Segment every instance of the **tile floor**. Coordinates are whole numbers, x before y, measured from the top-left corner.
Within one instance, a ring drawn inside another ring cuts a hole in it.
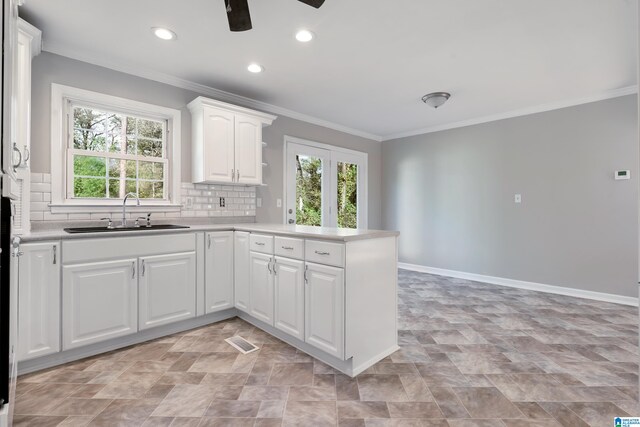
[[[19,378],[15,425],[20,426],[299,426],[403,426],[600,427],[613,426],[613,416],[640,415],[638,400],[638,309],[630,307],[502,287],[400,270],[399,331],[400,350],[353,380],[240,320],[234,319]],[[261,345],[261,351],[242,356],[222,340],[237,333]]]

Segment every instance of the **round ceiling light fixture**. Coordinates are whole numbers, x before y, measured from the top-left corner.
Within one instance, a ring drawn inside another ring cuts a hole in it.
[[[445,103],[446,103],[451,96],[451,94],[446,92],[434,92],[426,95],[422,97],[422,101],[426,104],[436,109],[440,107]]]
[[[260,73],[264,71],[264,67],[263,67],[259,64],[255,63],[251,63],[247,68],[248,71],[252,73]]]
[[[151,29],[154,35],[159,38],[163,40],[173,40],[177,38],[177,37],[176,33],[166,28],[158,27],[152,27]]]
[[[304,29],[302,29],[296,33],[295,38],[300,42],[305,43],[309,42],[314,39],[315,35],[314,33],[308,30]]]

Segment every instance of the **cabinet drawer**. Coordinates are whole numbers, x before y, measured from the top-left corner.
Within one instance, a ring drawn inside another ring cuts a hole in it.
[[[269,254],[273,254],[273,244],[274,238],[273,236],[257,234],[250,234],[250,250],[252,251],[265,253]]]
[[[312,262],[340,267],[344,267],[344,245],[340,243],[332,243],[323,241],[311,240],[305,240],[305,250],[306,260]]]
[[[304,259],[304,240],[295,238],[275,237],[275,254],[280,256],[292,258],[297,259]]]

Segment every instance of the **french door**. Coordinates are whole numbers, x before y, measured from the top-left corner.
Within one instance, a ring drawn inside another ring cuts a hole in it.
[[[285,222],[289,224],[347,228],[367,228],[367,215],[366,211],[367,201],[366,187],[367,177],[367,154],[291,137],[285,137],[285,183],[286,189]]]

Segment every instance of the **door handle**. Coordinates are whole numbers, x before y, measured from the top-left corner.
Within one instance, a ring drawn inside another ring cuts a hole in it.
[[[141,277],[144,277],[146,268],[145,267],[145,262],[146,261],[142,260],[141,271]]]
[[[131,265],[132,271],[132,279],[136,278],[135,277],[136,270],[135,266],[135,262],[136,261],[132,262],[132,267]]]
[[[305,265],[304,276],[304,281],[307,285],[308,281],[307,274],[308,269],[308,265]]]
[[[232,182],[236,181],[235,180],[235,169],[233,169],[231,170],[231,174]]]
[[[17,146],[17,143],[14,142],[12,147],[13,151],[18,153],[19,157],[19,159],[16,164],[12,164],[12,167],[14,171],[15,173],[17,168],[18,167],[22,164],[23,158],[22,152],[21,152]]]
[[[211,246],[211,236],[209,233],[208,238],[208,247],[210,250]]]
[[[30,159],[30,151],[27,145],[24,145],[24,150],[25,156],[23,160],[26,167],[27,161],[31,160]]]
[[[269,259],[269,261],[267,265],[268,271],[269,269],[270,274],[272,274],[271,265],[271,259]]]
[[[292,250],[295,248],[291,246],[282,246],[281,248],[285,250]]]
[[[236,170],[236,182],[239,182],[239,170]]]
[[[276,276],[277,276],[276,265],[277,259],[274,258],[273,261],[273,275]]]

